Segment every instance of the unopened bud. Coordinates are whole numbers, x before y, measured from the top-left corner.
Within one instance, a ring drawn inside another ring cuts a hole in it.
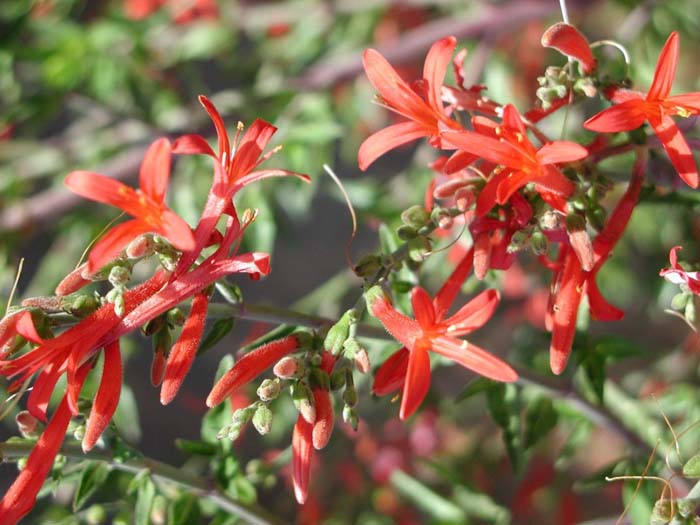
[[[168,323],[175,326],[181,326],[185,324],[186,317],[183,311],[179,308],[173,308],[167,312],[166,317]]]
[[[122,317],[125,312],[125,300],[123,294],[119,294],[115,297],[114,304],[114,312],[117,317]]]
[[[347,423],[356,431],[359,423],[359,419],[356,412],[354,408],[346,405],[343,409],[342,415],[343,421]]]
[[[355,309],[348,309],[342,316],[329,330],[324,340],[323,347],[335,356],[336,356],[342,351],[343,346],[349,335],[350,329],[350,325],[356,323],[357,319],[357,315]]]
[[[346,381],[345,389],[343,393],[343,400],[346,405],[352,408],[356,406],[358,401],[358,396],[354,384],[352,377],[352,373],[350,369],[346,369]]]
[[[252,422],[259,434],[264,435],[270,432],[272,423],[273,414],[269,407],[265,404],[260,404],[256,410],[252,418]]]
[[[151,383],[154,387],[158,387],[162,382],[164,378],[166,365],[166,355],[162,352],[158,351],[153,354],[151,366]]]
[[[105,508],[101,505],[95,504],[86,509],[85,514],[86,523],[89,525],[99,525],[106,522],[107,516]]]
[[[345,369],[339,369],[332,373],[330,382],[331,384],[331,389],[335,391],[342,389],[345,385]]]
[[[74,430],[73,435],[75,440],[80,441],[82,441],[84,437],[85,431],[85,426],[83,425],[78,425]]]
[[[530,240],[530,245],[535,255],[541,255],[546,253],[548,248],[548,240],[546,236],[543,232],[537,230],[532,233]]]
[[[675,310],[681,310],[685,308],[691,296],[690,294],[685,292],[677,293],[673,298],[671,302],[671,307]]]
[[[450,225],[443,228],[451,226],[452,218],[448,210],[440,207],[436,207],[432,210],[430,218],[432,222],[438,227],[442,228],[441,223],[446,223],[444,222],[449,221]]]
[[[274,375],[281,379],[292,379],[296,377],[299,370],[299,360],[295,357],[289,356],[285,356],[274,365],[273,370]]]
[[[129,268],[119,265],[115,265],[110,270],[108,279],[111,285],[116,288],[122,287],[126,285],[129,281],[131,277],[131,271]]]
[[[606,210],[601,206],[594,206],[587,214],[588,218],[594,228],[599,231],[602,230],[605,225],[607,214]]]
[[[573,88],[576,92],[580,93],[589,98],[595,97],[597,94],[597,89],[593,80],[589,77],[583,77],[577,79],[574,84]]]
[[[154,243],[151,235],[141,235],[132,241],[126,248],[126,254],[128,258],[135,259],[151,256],[154,252]]]
[[[401,219],[405,224],[414,228],[418,229],[425,225],[430,219],[430,214],[422,205],[415,205],[405,210],[401,214]]]
[[[313,424],[315,422],[316,416],[312,392],[308,385],[302,382],[297,382],[292,387],[292,397],[295,407],[303,418],[309,423]]]
[[[95,297],[90,295],[78,295],[72,299],[69,304],[63,308],[70,314],[80,319],[87,317],[95,311],[99,307],[99,303]]]
[[[377,274],[377,273],[381,268],[381,257],[374,255],[364,255],[353,268],[353,272],[359,277],[366,278],[370,278]]]
[[[368,373],[371,368],[368,352],[364,347],[360,347],[355,353],[354,360],[354,364],[358,371],[364,374]]]
[[[31,415],[29,411],[23,410],[16,415],[15,420],[19,431],[23,437],[30,439],[37,438],[41,432],[43,426],[38,419]]]
[[[418,230],[411,226],[405,224],[398,227],[396,231],[398,237],[402,240],[407,241],[416,238],[418,235]]]
[[[314,354],[310,357],[309,361],[312,366],[317,367],[321,365],[322,361],[322,356],[319,354]]]
[[[650,525],[661,524],[668,524],[673,516],[673,505],[671,500],[665,499],[660,499],[655,502],[652,512],[651,516]]]
[[[550,210],[543,214],[540,220],[540,224],[542,228],[547,230],[556,229],[560,227],[562,222],[561,215],[556,212]]]
[[[280,392],[280,383],[279,379],[265,379],[257,389],[257,394],[259,398],[263,401],[267,402],[277,398]]]
[[[676,505],[678,509],[678,512],[682,517],[687,518],[695,517],[697,505],[695,501],[691,499],[684,498],[676,500]]]

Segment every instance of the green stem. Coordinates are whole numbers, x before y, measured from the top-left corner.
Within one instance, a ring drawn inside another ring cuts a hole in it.
[[[198,497],[207,499],[216,505],[219,509],[239,517],[246,523],[253,525],[277,525],[282,523],[262,509],[251,505],[245,505],[236,501],[215,487],[211,487],[199,476],[189,473],[185,470],[148,458],[136,458],[123,462],[117,461],[107,450],[95,450],[85,453],[79,447],[72,445],[65,445],[61,448],[60,453],[70,459],[81,460],[102,461],[110,465],[114,469],[132,474],[136,474],[147,469],[155,480],[176,485]],[[0,442],[0,455],[2,461],[13,460],[28,456],[36,444],[35,442]]]

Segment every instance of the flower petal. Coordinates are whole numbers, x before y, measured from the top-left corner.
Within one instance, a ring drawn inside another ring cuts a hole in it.
[[[168,209],[164,209],[160,217],[162,225],[157,232],[167,238],[174,247],[181,251],[189,251],[195,249],[195,241],[193,233],[189,225],[179,215]]]
[[[681,108],[692,113],[700,113],[700,92],[694,92],[668,97],[665,100],[665,106],[669,105]]]
[[[592,277],[587,280],[587,295],[591,317],[596,320],[603,321],[612,321],[621,320],[624,316],[624,312],[607,301],[601,293],[594,278]]]
[[[142,215],[144,208],[139,202],[139,197],[134,189],[110,177],[86,171],[73,171],[65,179],[65,185],[74,193],[88,199],[110,205],[119,208],[134,216],[138,217]]]
[[[361,145],[358,152],[358,163],[361,170],[365,171],[375,160],[389,151],[402,145],[417,139],[428,136],[431,134],[423,125],[412,121],[408,121],[389,126],[369,136]]]
[[[422,329],[426,330],[432,327],[435,323],[435,312],[433,308],[432,300],[427,292],[421,287],[417,286],[413,288],[411,295],[411,300],[414,317]]]
[[[112,418],[119,402],[122,382],[122,368],[119,339],[104,348],[104,359],[102,376],[85,429],[82,445],[83,451],[87,452],[92,449]]]
[[[679,49],[679,35],[674,30],[668,38],[659,56],[656,67],[652,83],[647,94],[647,100],[652,101],[660,100],[665,98],[670,94],[675,74],[678,59]]]
[[[544,145],[537,151],[536,158],[541,165],[571,162],[583,159],[588,155],[588,150],[584,147],[575,143],[567,141],[554,141]]]
[[[398,341],[411,350],[416,339],[420,334],[420,328],[417,322],[395,310],[393,306],[384,295],[372,298],[368,306],[371,314],[378,318],[387,331]]]
[[[441,336],[432,340],[432,350],[454,361],[462,366],[488,378],[499,381],[510,382],[517,380],[518,376],[516,372],[506,363],[499,358],[491,354],[485,350],[469,342],[445,336]]]
[[[498,291],[494,289],[489,289],[482,292],[471,300],[444,322],[448,326],[446,333],[451,336],[456,337],[470,333],[484,325],[492,316],[500,301],[500,296]]]
[[[116,226],[107,232],[93,247],[89,255],[87,270],[89,274],[95,273],[108,263],[115,259],[128,243],[140,235],[153,230],[152,226],[148,225],[143,221],[136,219],[122,223]]]
[[[504,107],[503,114],[503,126],[509,130],[517,132],[521,134],[525,140],[526,129],[517,108],[513,104],[508,104]]]
[[[205,154],[217,158],[216,154],[206,140],[202,136],[194,134],[187,134],[176,139],[173,145],[172,152],[176,154]]]
[[[225,153],[227,159],[230,159],[230,147],[227,130],[220,114],[211,101],[205,95],[201,95],[197,98],[209,115],[216,129],[218,140],[218,153],[221,158]]]
[[[143,161],[140,167],[139,178],[140,187],[144,194],[148,195],[155,203],[163,203],[170,175],[171,167],[171,154],[172,150],[170,142],[167,138],[160,138],[151,144],[146,153]]]
[[[477,155],[492,162],[514,168],[521,168],[523,164],[523,158],[510,144],[479,133],[468,131],[462,131],[458,132],[446,131],[441,134],[441,137],[444,142],[460,150]]]
[[[498,189],[502,182],[508,178],[512,174],[512,169],[503,169],[496,171],[486,183],[482,189],[477,200],[475,212],[478,217],[481,217],[488,213],[497,203],[497,195]]]
[[[409,353],[408,349],[407,350],[404,346],[386,359],[378,368],[374,374],[374,379],[372,387],[372,394],[379,396],[385,396],[403,387],[408,367]]]
[[[474,251],[472,247],[464,256],[435,296],[433,303],[435,311],[435,316],[437,320],[442,320],[447,312],[448,312],[471,270],[473,266],[473,257]]]
[[[591,131],[602,132],[613,132],[628,131],[640,128],[646,119],[646,112],[645,103],[639,100],[631,99],[606,109],[602,111],[585,121],[583,127]]]
[[[234,181],[246,175],[254,169],[261,162],[260,157],[266,147],[277,130],[275,126],[263,120],[258,118],[251,125],[244,134],[233,156],[232,162],[229,174]]]
[[[431,47],[426,57],[423,72],[423,78],[426,86],[428,104],[437,111],[442,112],[442,87],[447,70],[451,62],[452,55],[456,46],[457,41],[454,36],[449,36],[434,43]]]
[[[650,119],[650,123],[678,173],[685,183],[696,190],[700,184],[696,164],[691,150],[683,135],[671,117],[667,115],[663,115],[660,120],[653,118]]]
[[[546,30],[541,39],[542,46],[555,49],[566,56],[577,60],[581,65],[584,73],[589,74],[596,68],[596,61],[587,40],[575,27],[565,23],[560,22],[555,24]]]
[[[431,377],[430,372],[430,362],[427,350],[421,343],[410,351],[408,366],[399,415],[400,419],[405,420],[411,416],[422,402],[429,389]]]

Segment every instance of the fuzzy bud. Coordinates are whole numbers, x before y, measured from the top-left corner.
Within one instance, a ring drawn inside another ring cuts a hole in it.
[[[274,375],[281,379],[293,379],[297,377],[300,370],[299,361],[296,357],[289,356],[285,356],[274,365],[273,370]]]
[[[265,379],[257,389],[257,395],[262,401],[267,402],[273,400],[277,398],[280,392],[280,383],[279,379]]]
[[[43,429],[43,426],[38,419],[31,415],[29,411],[23,410],[16,415],[15,419],[18,429],[22,436],[28,439],[33,439],[37,438]]]
[[[301,382],[297,382],[292,387],[292,397],[295,407],[303,418],[309,423],[314,424],[316,417],[315,407],[314,405],[313,394],[309,386],[305,383]]]
[[[541,255],[546,253],[548,248],[548,240],[546,236],[541,231],[537,230],[532,233],[530,240],[530,246],[532,250],[535,255]]]
[[[131,277],[131,270],[124,266],[118,265],[114,265],[111,269],[109,273],[108,279],[111,285],[116,288],[124,287],[129,281]]]
[[[99,307],[99,303],[95,297],[91,295],[79,295],[72,298],[72,299],[68,304],[64,304],[64,310],[68,313],[80,319],[87,317],[95,311]]]
[[[348,338],[350,331],[350,325],[357,322],[355,309],[348,309],[342,316],[337,323],[330,328],[324,340],[323,347],[335,356],[339,355],[343,348],[343,346]]]
[[[125,300],[123,294],[117,294],[114,300],[114,312],[117,317],[122,317],[125,312]]]
[[[365,278],[370,278],[377,274],[377,273],[381,268],[381,257],[374,255],[364,255],[357,263],[352,270],[358,277]]]
[[[154,252],[154,244],[152,236],[148,235],[141,235],[129,243],[126,249],[126,256],[131,259],[136,259],[151,256]]]
[[[269,407],[265,404],[260,404],[256,410],[252,418],[252,422],[259,434],[264,435],[270,432],[272,423],[273,414]]]
[[[370,371],[371,367],[369,356],[367,351],[364,347],[360,347],[355,353],[353,360],[356,368],[360,373],[366,374]]]

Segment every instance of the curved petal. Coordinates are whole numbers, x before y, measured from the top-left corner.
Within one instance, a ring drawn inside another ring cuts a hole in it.
[[[477,200],[475,212],[478,217],[481,217],[488,213],[497,203],[497,195],[498,189],[502,182],[508,178],[513,171],[510,169],[502,169],[495,172],[487,182],[482,189]]]
[[[647,94],[647,100],[651,101],[660,100],[666,98],[670,93],[675,75],[679,51],[679,35],[674,30],[668,38],[659,56],[651,85]]]
[[[24,310],[16,317],[16,332],[27,340],[35,344],[41,344],[45,341],[38,333],[35,328],[31,312]]]
[[[194,249],[195,245],[195,241],[191,227],[178,215],[169,209],[165,209],[161,215],[161,227],[158,232],[170,241],[174,247],[181,251],[189,251]]]
[[[552,338],[550,346],[550,365],[553,372],[558,375],[564,371],[569,358],[576,329],[576,323],[585,277],[578,260],[573,250],[569,250],[566,255],[566,259],[563,267],[558,290],[554,300],[552,319]]]
[[[557,169],[553,165],[548,165],[544,167],[543,172],[533,181],[539,190],[544,190],[555,195],[566,196],[570,195],[574,190],[574,186],[572,182]]]
[[[230,146],[226,128],[222,118],[218,111],[210,100],[205,95],[200,95],[198,98],[200,103],[205,109],[209,115],[216,129],[218,140],[218,151],[220,158],[226,153],[226,158],[230,160]]]
[[[483,376],[497,381],[510,382],[517,380],[518,376],[516,372],[505,362],[481,348],[469,342],[445,336],[435,338],[432,342],[432,350]]]
[[[358,163],[361,170],[365,171],[375,160],[389,151],[402,145],[417,139],[428,136],[431,134],[423,125],[412,121],[408,121],[389,126],[369,136],[361,145],[358,152]]]
[[[621,320],[624,316],[624,312],[607,301],[602,295],[594,278],[590,278],[587,282],[587,294],[590,311],[592,318],[601,321],[612,321]]]
[[[271,169],[269,170],[264,170],[252,172],[238,179],[232,189],[232,193],[235,193],[247,185],[267,178],[276,177],[295,177],[307,183],[311,182],[310,176],[287,170],[277,169]]]
[[[650,119],[650,123],[668,155],[672,163],[680,176],[686,184],[695,189],[700,185],[696,164],[691,150],[683,135],[671,117],[667,115],[663,115],[659,121],[656,118]]]
[[[404,346],[386,359],[378,368],[374,374],[374,379],[372,387],[372,394],[379,396],[385,396],[403,387],[408,367],[409,353],[408,349],[407,350]]]
[[[139,183],[141,190],[155,202],[160,203],[164,202],[165,194],[170,176],[171,166],[171,154],[172,150],[170,142],[167,138],[160,138],[151,144],[146,153],[140,168],[139,177]]]
[[[585,121],[583,127],[591,131],[602,132],[613,132],[628,131],[640,128],[646,119],[646,111],[644,101],[633,99],[613,106],[602,111]]]
[[[474,251],[472,247],[464,256],[435,296],[433,303],[435,311],[435,316],[438,321],[442,320],[444,316],[449,310],[471,270],[473,266],[473,259]]]
[[[153,230],[152,226],[148,225],[143,221],[136,219],[125,222],[114,227],[98,241],[93,247],[89,255],[87,270],[89,274],[95,273],[108,263],[115,259],[130,241],[143,234]]]
[[[371,313],[378,318],[387,331],[398,341],[407,348],[412,349],[416,339],[420,334],[421,330],[417,322],[398,312],[394,308],[386,297],[377,297],[368,305]]]
[[[692,113],[700,113],[700,92],[693,92],[665,98],[665,105],[670,105],[673,107],[680,107]]]
[[[416,120],[423,120],[430,112],[428,106],[409,86],[379,52],[373,49],[366,49],[363,54],[362,60],[364,69],[370,82],[388,104]]]
[[[471,153],[495,163],[504,165],[513,168],[521,168],[523,165],[523,158],[510,144],[482,134],[474,132],[466,131],[454,132],[448,131],[441,134],[441,137],[444,142],[460,150]]]
[[[306,502],[310,477],[310,466],[313,452],[312,443],[312,435],[313,427],[300,414],[294,427],[292,438],[292,475],[295,497],[298,503],[302,505]]]
[[[443,169],[446,174],[450,175],[459,171],[467,167],[480,157],[479,156],[468,152],[458,150],[452,154],[445,164]]]
[[[555,24],[546,30],[541,39],[542,46],[555,49],[566,56],[577,60],[581,65],[584,73],[589,74],[596,68],[596,61],[587,40],[575,27],[565,23],[560,22]]]
[[[49,362],[41,371],[34,383],[27,399],[27,409],[31,415],[44,423],[47,419],[46,414],[51,396],[58,380],[64,369],[58,366],[56,362]]]
[[[65,185],[74,193],[88,199],[110,205],[123,210],[132,215],[137,217],[142,215],[144,210],[143,206],[139,202],[139,196],[134,189],[110,177],[87,171],[73,171],[65,179]]]
[[[165,368],[160,395],[160,400],[163,405],[167,405],[174,399],[193,363],[205,327],[207,309],[209,302],[209,296],[205,293],[199,293],[193,297],[190,313],[177,340],[170,351]]]
[[[540,165],[562,163],[576,161],[585,158],[588,154],[588,150],[584,147],[575,143],[567,141],[555,141],[543,145],[537,152],[536,157]]]
[[[513,131],[519,132],[524,137],[526,133],[525,127],[521,117],[515,106],[511,104],[507,104],[504,108],[503,113],[503,123],[504,127]]]
[[[176,139],[173,145],[172,152],[176,154],[204,154],[212,157],[217,158],[216,154],[205,139],[202,136],[194,134],[187,134]]]
[[[231,161],[230,175],[234,181],[244,176],[257,167],[263,159],[260,158],[264,150],[277,130],[275,126],[263,120],[258,118],[251,125],[243,135]]]
[[[429,105],[439,112],[443,111],[442,100],[442,87],[447,70],[450,64],[452,55],[456,46],[457,41],[454,36],[449,36],[434,43],[431,47],[426,57],[423,72],[423,79],[426,84],[427,97]]]
[[[498,291],[494,289],[489,289],[482,292],[462,307],[452,316],[444,321],[448,326],[446,333],[451,336],[456,337],[470,333],[484,325],[492,316],[500,301],[500,296]]]
[[[605,92],[605,96],[614,103],[619,104],[630,100],[634,100],[641,101],[645,100],[646,94],[642,92],[634,90],[621,88],[616,88]]]
[[[83,451],[87,452],[92,449],[111,420],[119,401],[122,382],[122,367],[119,340],[115,341],[104,348],[104,361],[101,381],[97,391],[89,417],[86,424],[82,445]]]
[[[435,314],[431,297],[429,295],[422,287],[417,286],[413,288],[411,295],[411,300],[414,316],[419,325],[425,330],[430,329],[435,323]]]
[[[407,419],[414,413],[425,397],[429,389],[431,379],[430,370],[430,362],[427,350],[421,343],[410,352],[406,377],[404,385],[399,417],[403,420]]]

